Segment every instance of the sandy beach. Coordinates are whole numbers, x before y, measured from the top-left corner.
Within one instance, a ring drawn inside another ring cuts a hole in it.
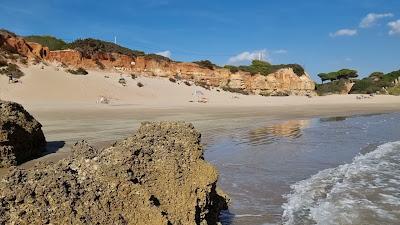
[[[217,89],[207,90],[201,87],[185,85],[183,81],[171,82],[167,78],[145,77],[140,77],[133,79],[127,74],[92,71],[86,76],[74,75],[64,72],[62,68],[54,66],[44,66],[38,65],[23,69],[26,75],[17,84],[9,84],[6,76],[0,77],[0,99],[15,101],[34,111],[53,110],[107,110],[116,108],[121,109],[183,109],[189,112],[203,109],[230,112],[233,107],[235,113],[243,111],[256,112],[265,112],[269,114],[281,116],[291,114],[295,114],[307,116],[342,113],[369,113],[393,111],[400,109],[400,97],[385,95],[380,95],[372,97],[365,95],[364,99],[357,99],[357,95],[333,95],[309,98],[304,96],[274,97],[267,97],[251,95],[244,95],[226,92]],[[111,102],[107,105],[97,104],[101,97],[105,97]],[[117,82],[122,76],[126,81],[127,85],[123,86]],[[198,98],[205,98],[208,103],[197,103]],[[138,82],[142,83],[144,87],[137,87]]]

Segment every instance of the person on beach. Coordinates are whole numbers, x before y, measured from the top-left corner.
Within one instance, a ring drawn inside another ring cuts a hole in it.
[[[8,77],[9,78],[8,82],[9,84],[13,82],[13,79],[11,74],[9,74]]]

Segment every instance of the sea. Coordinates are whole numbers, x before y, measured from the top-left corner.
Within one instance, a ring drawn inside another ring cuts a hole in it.
[[[362,225],[370,224],[383,225],[393,225],[400,224],[400,113],[359,116],[270,121],[254,120],[246,120],[236,127],[221,127],[214,131],[210,130],[203,135],[205,146],[205,158],[219,169],[219,185],[231,198],[230,208],[221,215],[222,224],[264,225],[268,224],[301,225],[319,224],[324,225],[339,225],[343,224]]]

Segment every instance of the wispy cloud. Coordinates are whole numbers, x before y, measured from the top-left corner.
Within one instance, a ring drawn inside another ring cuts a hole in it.
[[[354,36],[358,34],[358,31],[355,29],[341,29],[333,33],[328,34],[333,38],[341,36]]]
[[[393,21],[388,23],[388,25],[390,28],[389,34],[392,35],[400,35],[400,20],[396,20],[398,21]]]
[[[172,53],[170,52],[172,51],[166,50],[168,51],[164,51],[156,53],[155,54],[169,58],[171,58]]]
[[[380,19],[389,18],[393,17],[395,15],[392,13],[384,13],[380,14],[374,13],[369,13],[367,16],[362,19],[359,26],[362,28],[368,28],[373,26],[377,24],[377,23]]]
[[[266,49],[261,49],[263,50],[256,50],[251,52],[247,51],[241,53],[230,58],[229,57],[228,64],[239,65],[237,64],[247,63],[253,60],[258,59],[260,58],[265,60],[269,60],[269,55]]]
[[[278,54],[287,54],[288,52],[288,50],[282,49],[277,49],[279,50],[275,50],[271,53]]]

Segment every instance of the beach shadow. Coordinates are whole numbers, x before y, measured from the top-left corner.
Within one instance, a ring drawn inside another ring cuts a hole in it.
[[[41,157],[44,156],[55,153],[61,149],[65,146],[65,141],[51,141],[46,143],[48,144],[46,145],[45,150],[42,154]]]

